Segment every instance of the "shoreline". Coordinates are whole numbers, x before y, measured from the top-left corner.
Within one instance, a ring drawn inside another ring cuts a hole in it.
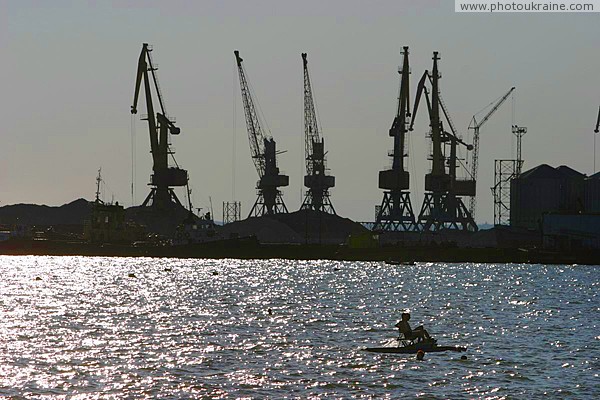
[[[109,244],[102,245],[71,241],[29,240],[18,239],[0,242],[0,255],[73,256],[153,257],[160,258],[203,258],[220,259],[227,258],[250,259],[332,260],[339,261],[383,261],[392,264],[399,264],[415,262],[447,262],[504,263],[557,264],[577,264],[600,265],[600,253],[588,250],[561,252],[538,249],[510,248],[466,248],[443,246],[385,246],[369,248],[353,248],[343,245],[291,244],[262,244],[250,239],[227,240],[209,243],[174,246],[154,246],[144,245],[140,246]]]

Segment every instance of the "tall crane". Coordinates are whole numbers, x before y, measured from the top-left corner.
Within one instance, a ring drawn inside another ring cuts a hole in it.
[[[436,231],[444,229],[457,229],[473,231],[479,230],[474,220],[462,201],[461,196],[475,196],[475,181],[468,179],[458,179],[457,174],[458,161],[457,150],[458,145],[463,145],[468,151],[472,150],[473,146],[464,142],[457,133],[450,118],[446,108],[441,99],[439,88],[438,52],[434,52],[432,73],[425,71],[418,85],[411,123],[409,130],[413,130],[413,124],[415,119],[422,94],[426,97],[430,120],[430,135],[432,143],[432,153],[430,158],[432,163],[431,172],[425,175],[425,195],[423,203],[418,219],[419,229],[426,231]],[[441,117],[440,110],[441,109],[452,132],[445,131]],[[428,78],[431,85],[431,101],[425,85]]]
[[[513,87],[498,100],[484,117],[478,122],[476,118],[477,115],[473,115],[469,129],[473,129],[473,148],[471,170],[470,176],[475,182],[477,181],[479,150],[479,139],[480,129],[499,108],[512,93],[516,89]],[[469,210],[474,219],[475,218],[476,206],[477,201],[476,196],[471,196],[469,200]]]
[[[324,149],[324,138],[321,137],[319,129],[308,68],[307,53],[302,53],[304,80],[304,124],[305,142],[306,174],[304,178],[304,184],[308,189],[300,209],[308,209],[332,214],[336,214],[335,210],[330,199],[329,189],[335,186],[335,180],[334,176],[327,175],[326,160],[326,153]]]
[[[175,205],[182,206],[172,187],[188,186],[188,175],[187,171],[176,166],[171,168],[168,164],[168,156],[175,154],[169,147],[169,134],[178,135],[181,131],[167,115],[156,72],[157,68],[153,64],[150,53],[152,49],[148,44],[144,43],[139,57],[133,103],[131,110],[131,114],[137,114],[137,107],[140,89],[143,79],[146,106],[147,110],[147,116],[142,116],[142,120],[147,120],[149,129],[151,151],[153,162],[153,171],[150,184],[151,190],[141,206],[145,207],[151,202],[152,207],[156,209],[166,209]],[[156,93],[161,111],[155,114],[152,97],[152,86]]]
[[[239,56],[239,51],[234,51],[239,74],[240,85],[252,158],[259,177],[256,188],[258,192],[257,199],[249,214],[249,218],[288,212],[279,187],[290,185],[288,175],[280,174],[276,159],[278,153],[276,149],[276,143],[273,138],[264,135],[259,116],[257,112],[246,76],[245,70],[242,64],[244,60]]]
[[[392,156],[392,169],[379,171],[379,188],[385,190],[381,205],[377,210],[374,230],[381,231],[407,231],[416,229],[416,224],[409,193],[409,172],[405,170],[405,159],[408,155],[406,148],[406,136],[408,132],[408,124],[411,118],[410,108],[409,81],[410,71],[408,46],[404,46],[402,51],[403,57],[403,65],[398,71],[401,77],[396,116],[389,131],[389,135],[394,138],[394,146],[392,152],[388,155]]]

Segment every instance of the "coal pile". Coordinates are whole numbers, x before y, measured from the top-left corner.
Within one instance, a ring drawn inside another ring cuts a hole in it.
[[[225,225],[221,231],[227,236],[236,236],[243,237],[254,236],[262,243],[325,244],[344,244],[348,236],[369,232],[363,226],[349,219],[338,216],[311,210],[301,210],[292,213],[250,218]]]

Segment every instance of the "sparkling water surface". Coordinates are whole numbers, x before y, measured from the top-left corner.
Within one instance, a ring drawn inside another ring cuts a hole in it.
[[[600,269],[595,266],[552,266],[548,265],[419,263],[413,266],[386,265],[380,262],[289,261],[285,260],[215,260],[79,257],[6,257],[0,257],[0,396],[17,398],[401,398],[560,398],[587,399],[600,398]],[[430,353],[420,362],[413,355],[368,353],[363,348],[378,345],[397,334],[394,325],[405,308],[412,312],[411,326],[423,324],[441,345],[468,345],[467,353]]]

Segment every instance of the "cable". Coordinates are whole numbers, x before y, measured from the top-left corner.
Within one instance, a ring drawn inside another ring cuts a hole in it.
[[[130,130],[131,140],[131,196],[132,206],[135,206],[135,187],[136,173],[135,169],[136,159],[136,139],[135,122],[135,118],[134,114],[131,114],[131,126]]]
[[[235,196],[236,174],[236,119],[236,92],[237,70],[237,66],[234,66],[233,70],[232,83],[232,95],[233,105],[232,138],[232,199],[235,203]]]

